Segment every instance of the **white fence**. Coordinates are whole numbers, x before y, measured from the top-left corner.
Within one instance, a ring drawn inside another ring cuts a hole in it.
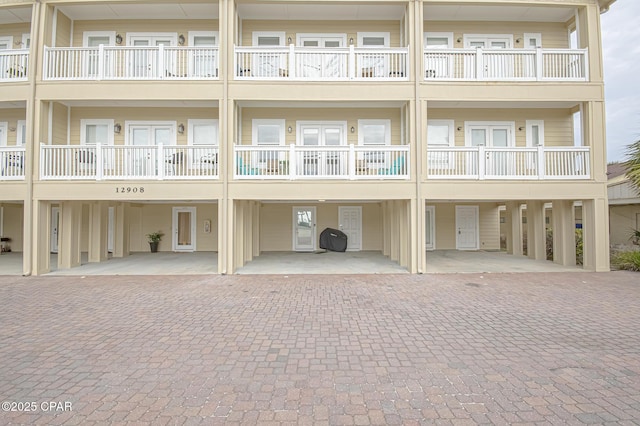
[[[425,80],[459,80],[472,81],[479,80],[502,81],[588,81],[587,64],[587,49],[486,49],[479,48],[475,49],[428,49],[424,51]]]
[[[341,48],[320,48],[300,47],[292,45],[280,47],[250,47],[236,46],[234,64],[235,78],[239,80],[245,79],[252,80],[342,80],[408,80],[409,63],[408,58],[409,48],[356,48],[352,46]]]
[[[27,80],[27,74],[29,55],[29,49],[11,49],[9,50],[0,50],[0,81],[23,81]]]
[[[25,176],[25,147],[0,147],[0,180],[24,180]]]
[[[218,79],[219,57],[217,47],[171,47],[162,45],[158,46],[143,47],[123,46],[107,46],[101,45],[97,47],[45,47],[43,80],[185,80]]]
[[[167,180],[190,179],[218,179],[218,147],[213,145],[207,146],[166,146],[160,145],[146,146],[115,146],[98,144],[90,146],[75,145],[69,146],[41,145],[40,157],[40,176],[42,180],[123,180],[144,179]]]
[[[577,179],[590,179],[590,172],[589,147],[548,147],[526,148],[494,148],[479,146],[477,147],[429,147],[427,154],[427,174],[429,179],[474,179],[478,180],[493,179],[525,179],[548,180]]]
[[[377,147],[367,147],[351,145],[341,146],[300,146],[291,144],[287,146],[256,146],[234,145],[234,179],[287,179],[291,180],[306,179],[345,179],[352,180],[375,179],[409,179],[409,146],[405,145]]]

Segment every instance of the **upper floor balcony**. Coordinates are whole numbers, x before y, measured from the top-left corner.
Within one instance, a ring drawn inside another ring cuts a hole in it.
[[[13,146],[11,147],[0,147],[0,181],[8,181],[25,180],[25,146]]]
[[[29,48],[31,40],[31,21],[32,9],[31,5],[22,6],[4,7],[0,10],[0,84],[6,83],[27,81],[28,77],[29,61]]]
[[[27,72],[29,64],[29,49],[10,49],[8,50],[0,50],[0,82],[26,81],[28,79]]]

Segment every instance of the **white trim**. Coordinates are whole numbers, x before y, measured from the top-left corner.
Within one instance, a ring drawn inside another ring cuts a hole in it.
[[[1,129],[0,136],[1,134],[0,141],[0,146],[5,147],[7,146],[8,137],[7,132],[8,134],[8,122],[4,121],[5,122],[0,122],[0,131]]]
[[[429,143],[428,132],[428,126],[448,126],[448,132],[449,146],[455,146],[455,120],[437,119],[429,120],[428,118],[427,123],[427,146],[434,146],[439,147],[445,145],[439,144],[433,144]]]
[[[176,145],[177,138],[176,133],[177,121],[143,121],[137,120],[135,121],[125,121],[125,127],[124,125],[125,135],[125,145],[130,145],[132,141],[130,139],[130,128],[133,126],[164,127],[171,127],[172,134],[171,135],[172,143],[168,145]]]
[[[69,107],[67,107],[67,145],[71,145],[71,108]]]
[[[316,38],[320,40],[327,38],[340,38],[341,47],[347,46],[347,33],[296,33],[296,46],[302,46],[302,38]],[[318,47],[324,47],[323,45]]]
[[[471,129],[474,128],[484,127],[488,128],[495,127],[506,127],[509,129],[509,133],[507,143],[507,147],[511,147],[515,146],[515,121],[464,121],[465,136],[465,146],[472,146],[472,142]],[[489,139],[486,146],[492,147],[493,145],[489,143]],[[491,134],[487,134],[488,139]]]
[[[252,119],[252,145],[257,146],[258,144],[257,135],[258,137],[258,127],[264,125],[275,125],[279,126],[279,146],[285,145],[285,119]]]
[[[286,35],[285,32],[269,31],[253,31],[252,34],[252,46],[258,46],[258,37],[280,37],[280,46],[285,46]]]
[[[4,208],[1,204],[0,206],[0,236],[4,237],[4,228],[3,224],[4,220]]]
[[[390,32],[357,32],[357,47],[371,47],[375,48],[380,46],[363,46],[363,39],[366,37],[384,37],[384,46],[381,46],[387,48],[390,47]]]
[[[17,120],[16,125],[16,146],[26,146],[27,145],[26,136],[26,120]],[[25,141],[24,145],[20,142],[24,137]]]
[[[0,36],[0,43],[6,43],[7,45],[7,50],[12,50],[13,48],[13,36]]]
[[[51,47],[57,47],[56,45],[57,23],[57,17],[59,10],[57,6],[54,6],[53,13],[51,38]],[[71,22],[73,23],[73,19]],[[73,34],[73,32],[70,33]],[[71,39],[70,42],[72,41]]]
[[[391,119],[358,119],[358,145],[364,145],[364,126],[369,125],[385,125],[385,146],[391,145]]]
[[[219,145],[219,123],[218,119],[188,119],[188,128],[187,141],[188,145],[193,145],[193,138],[194,134],[193,127],[201,125],[209,125],[214,126],[215,130],[215,142],[212,142],[211,145]]]
[[[479,236],[479,206],[470,206],[466,205],[462,206],[456,205],[455,208],[455,229],[454,229],[456,241],[456,250],[478,250],[480,245]],[[475,212],[475,233],[476,243],[475,247],[471,248],[460,248],[459,244],[458,231],[459,226],[458,223],[458,212],[463,209],[469,209],[470,211],[472,208]]]
[[[354,241],[356,248],[349,247],[349,243],[354,239],[348,235],[347,246],[347,251],[362,251],[362,241],[363,225],[362,206],[338,206],[338,220],[339,228],[342,232],[343,228],[342,223],[342,212],[349,209],[353,210],[357,210],[359,215],[359,220],[358,239]]]
[[[60,207],[55,207],[51,207],[50,239],[49,249],[51,253],[59,253],[59,246],[60,224]],[[54,219],[57,218],[56,224],[54,226]],[[53,237],[55,233],[55,238]]]
[[[427,39],[430,38],[447,38],[448,42],[448,44],[446,48],[450,49],[453,48],[453,44],[454,36],[453,32],[425,32],[423,33],[423,37],[424,49],[429,48],[427,44]]]
[[[172,207],[172,251],[177,252],[195,252],[197,247],[196,242],[196,237],[197,233],[196,224],[197,220],[196,215],[197,208],[192,206],[193,207]],[[190,226],[191,238],[191,244],[185,248],[179,248],[178,243],[178,212],[187,212],[191,213],[191,222]]]
[[[513,34],[464,34],[463,37],[464,48],[472,48],[470,45],[471,42],[481,40],[487,42],[492,39],[501,39],[507,42],[506,48],[509,49],[513,47],[514,42],[513,38]],[[485,48],[489,49],[492,48],[488,46]]]
[[[30,41],[31,37],[30,33],[23,33],[21,37],[21,41],[22,43],[21,47],[24,49],[30,48]],[[27,47],[27,41],[29,41],[29,47]]]
[[[526,120],[526,146],[531,147],[544,146],[544,120]],[[539,138],[540,140],[538,144],[534,145],[532,139],[533,135],[532,128],[537,125],[539,128]]]
[[[540,33],[524,33],[523,38],[523,48],[528,49],[541,48],[542,46],[542,34]],[[530,39],[535,39],[536,43],[535,47],[531,47],[529,43]]]
[[[108,37],[109,41],[108,45],[111,46],[115,45],[115,41],[116,31],[84,31],[83,34],[83,46],[88,48],[88,42],[90,37]]]
[[[435,205],[425,206],[425,249],[430,251],[436,249],[436,230],[435,221],[436,223],[435,214]],[[432,243],[428,244],[426,237],[426,231],[430,229],[431,235],[431,239]],[[426,214],[427,210],[431,212],[431,224],[427,223],[426,218]]]
[[[292,251],[301,252],[311,252],[315,251],[316,247],[317,234],[316,230],[317,216],[316,206],[292,206]],[[308,209],[313,213],[311,218],[312,222],[310,225],[312,233],[312,247],[309,249],[297,249],[296,238],[296,225],[297,221],[296,212],[299,209]]]
[[[86,125],[94,125],[98,126],[105,125],[107,126],[107,145],[114,145],[114,133],[113,129],[114,125],[114,119],[80,119],[80,145],[86,145]]]
[[[126,43],[128,46],[132,46],[132,38],[145,38],[151,40],[158,38],[166,38],[170,39],[170,46],[176,46],[178,36],[177,32],[131,32],[126,34]],[[150,44],[150,47],[155,46]]]
[[[47,137],[48,145],[52,145],[53,135],[52,136],[53,130],[53,102],[49,100],[48,112],[47,133],[48,131]]]
[[[347,121],[316,121],[307,120],[303,121],[296,121],[296,145],[303,145],[303,134],[302,127],[317,127],[321,129],[324,127],[341,127],[341,138],[339,146],[343,146],[347,145]],[[319,143],[319,146],[325,146],[324,143]]]
[[[212,46],[219,46],[219,32],[217,31],[189,31],[188,34],[188,40],[189,46],[194,46],[194,41],[195,37],[214,37],[215,39],[215,44]]]

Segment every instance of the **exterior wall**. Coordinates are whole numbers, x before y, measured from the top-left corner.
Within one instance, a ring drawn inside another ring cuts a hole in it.
[[[633,231],[640,228],[640,205],[636,204],[637,205],[609,205],[609,212],[610,234],[610,244],[614,246],[619,245],[629,246],[632,244],[630,238]]]
[[[565,109],[497,109],[429,109],[427,113],[427,119],[441,119],[454,120],[455,146],[465,146],[465,134],[464,129],[465,121],[515,121],[515,142],[517,147],[526,147],[526,120],[544,120],[544,146],[574,146],[572,111]],[[457,127],[462,127],[463,131],[457,131]],[[523,126],[523,131],[517,130]]]
[[[640,203],[639,195],[636,189],[632,186],[628,180],[624,180],[616,184],[610,185],[608,187],[608,197],[611,204],[628,202],[635,203]]]
[[[55,37],[55,47],[71,46],[71,35],[72,21],[66,15],[58,10],[57,15],[55,28],[56,32]]]
[[[17,23],[13,24],[4,24],[0,25],[0,36],[12,36],[14,43],[13,49],[20,49],[27,47],[20,45],[15,45],[15,42],[22,41],[22,34],[29,34],[31,29],[30,23]]]
[[[245,46],[249,46],[253,45],[252,36],[253,31],[272,31],[285,32],[285,37],[292,37],[292,44],[296,44],[296,35],[299,33],[313,34],[328,33],[335,33],[346,34],[347,44],[350,38],[354,38],[354,44],[357,48],[357,32],[390,32],[390,47],[400,47],[401,25],[400,21],[342,21],[338,20],[332,21],[315,21],[311,20],[307,21],[273,20],[242,20],[242,36],[241,45]]]
[[[361,108],[357,109],[351,108],[324,108],[320,109],[306,108],[244,108],[242,114],[241,145],[252,145],[252,119],[285,119],[285,130],[289,125],[293,129],[292,133],[285,132],[285,144],[296,144],[296,121],[347,121],[347,144],[358,144],[358,119],[391,119],[391,144],[401,144],[401,113],[399,108]],[[355,127],[355,133],[350,132],[351,127]]]
[[[25,120],[26,113],[25,109],[19,108],[11,108],[9,109],[0,109],[0,122],[6,122],[8,128],[17,129],[17,120]],[[17,130],[13,131],[8,130],[7,135],[7,146],[17,146]]]
[[[459,21],[424,21],[424,32],[453,32],[454,48],[460,48],[464,47],[464,41],[458,43],[457,38],[463,39],[465,34],[505,34],[513,36],[514,43],[513,48],[520,48],[524,47],[524,43],[515,44],[515,40],[519,38],[524,40],[524,33],[542,33],[542,48],[569,48],[568,31],[567,25],[563,23],[516,22],[489,22],[483,21],[479,22]]]
[[[13,252],[22,252],[23,248],[23,225],[24,209],[22,204],[14,203],[6,203],[0,203],[0,205],[3,209],[3,236],[11,238],[11,242],[8,244]]]
[[[316,207],[316,250],[320,233],[327,227],[338,229],[338,206],[362,206],[362,251],[382,251],[382,211],[379,203],[307,203],[302,201],[294,203],[268,203],[262,204],[260,212],[260,251],[264,252],[275,251],[292,251],[293,237],[293,207]]]
[[[60,103],[52,103],[52,123],[51,127],[52,133],[52,145],[67,145],[67,132],[68,112],[68,108],[64,105]]]
[[[455,206],[479,206],[479,224],[480,230],[479,250],[500,250],[499,210],[497,203],[437,203],[435,206],[435,236],[436,250],[456,250],[456,217]]]

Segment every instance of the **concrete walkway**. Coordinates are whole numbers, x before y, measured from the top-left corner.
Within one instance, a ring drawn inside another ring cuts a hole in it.
[[[427,251],[427,273],[493,273],[516,272],[574,272],[584,270],[580,267],[566,267],[546,260],[538,261],[530,259],[525,256],[518,256],[510,255],[505,252],[471,251],[443,250]]]

